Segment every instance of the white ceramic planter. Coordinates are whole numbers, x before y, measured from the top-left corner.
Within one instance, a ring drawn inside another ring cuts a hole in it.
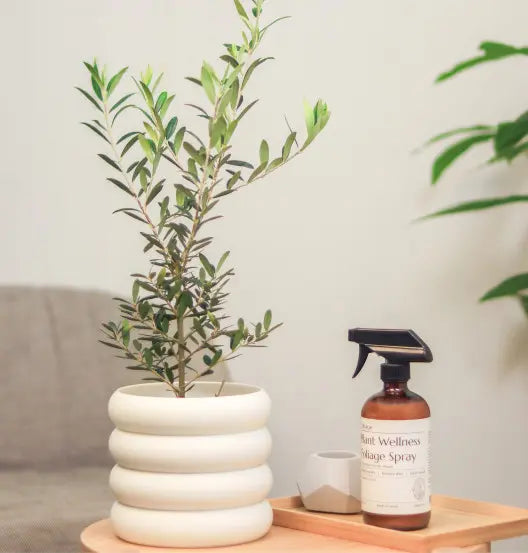
[[[220,397],[214,397],[221,383],[204,382],[196,384],[189,397],[178,399],[162,384],[141,384],[120,388],[112,396],[109,403],[109,415],[116,427],[110,438],[109,448],[117,464],[110,475],[110,486],[117,500],[112,509],[111,518],[115,533],[124,540],[139,544],[170,547],[203,547],[233,545],[257,539],[267,533],[272,523],[272,511],[266,499],[272,484],[271,472],[266,462],[271,450],[271,438],[265,426],[270,412],[270,399],[264,391],[256,387],[242,384],[226,383]]]

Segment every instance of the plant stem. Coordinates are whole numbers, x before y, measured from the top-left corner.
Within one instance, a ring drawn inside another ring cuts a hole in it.
[[[179,397],[185,397],[185,369],[186,365],[185,356],[184,328],[184,327],[184,314],[178,317],[177,323],[178,345],[178,381]]]

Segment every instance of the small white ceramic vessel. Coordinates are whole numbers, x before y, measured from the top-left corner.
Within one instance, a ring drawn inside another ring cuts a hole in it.
[[[272,474],[266,463],[271,450],[271,438],[266,426],[270,410],[270,398],[261,388],[244,384],[226,383],[220,397],[214,397],[221,384],[213,382],[198,382],[187,398],[175,398],[163,383],[131,385],[118,389],[109,401],[109,415],[116,427],[109,440],[109,449],[117,463],[110,476],[110,486],[117,500],[111,510],[111,519],[115,534],[127,541],[144,545],[170,547],[206,547],[234,545],[258,539],[267,533],[272,523],[272,511],[266,499],[272,486]]]
[[[360,488],[360,456],[353,452],[337,450],[339,451],[326,451],[311,454],[308,459],[298,481],[298,487],[304,505],[307,510],[335,513],[359,513],[361,509]]]

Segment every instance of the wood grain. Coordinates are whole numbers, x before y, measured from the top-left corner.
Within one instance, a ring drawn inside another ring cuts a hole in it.
[[[345,515],[309,512],[304,508],[299,497],[280,498],[271,500],[274,513],[274,524],[278,526],[375,545],[413,553],[429,553],[438,548],[477,546],[497,540],[528,534],[528,510],[515,507],[442,496],[432,496],[432,518],[428,528],[410,532],[401,532],[367,525],[363,523],[361,515]]]
[[[102,520],[91,525],[84,530],[81,535],[81,541],[84,552],[89,553],[248,553],[394,553],[393,549],[360,543],[274,526],[264,538],[254,542],[237,546],[206,549],[182,549],[151,547],[132,544],[117,538],[113,533],[110,520]],[[437,553],[488,553],[489,549],[484,545],[476,547],[457,549],[450,548]]]

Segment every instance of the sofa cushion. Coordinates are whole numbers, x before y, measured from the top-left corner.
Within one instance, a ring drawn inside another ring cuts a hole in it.
[[[79,535],[83,528],[97,520],[108,518],[113,499],[107,483],[109,471],[105,468],[95,467],[82,467],[69,470],[36,472],[31,470],[0,471],[0,550],[12,553],[73,553],[80,550]]]

